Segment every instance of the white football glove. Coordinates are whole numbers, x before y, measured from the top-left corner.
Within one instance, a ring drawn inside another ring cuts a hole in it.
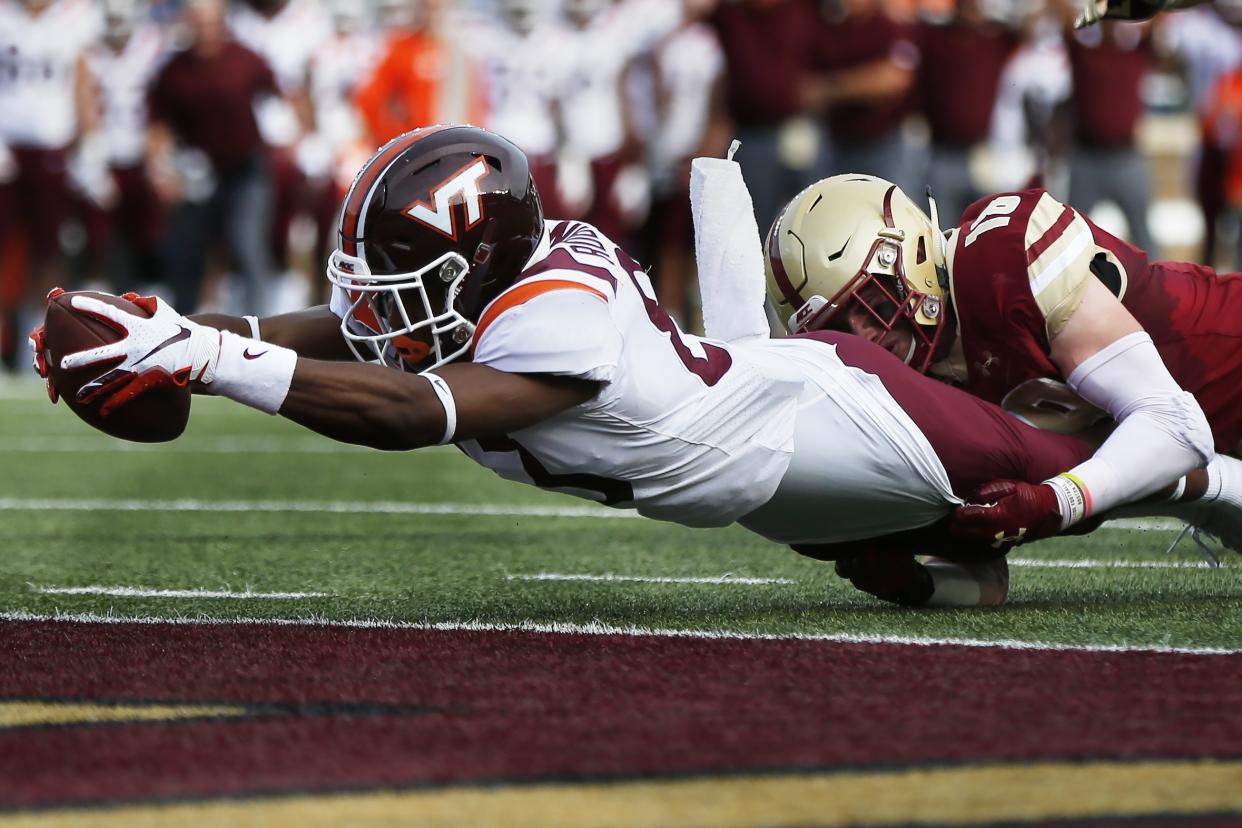
[[[156,296],[140,297],[131,293],[124,297],[151,314],[149,318],[131,313],[107,303],[87,296],[73,296],[72,305],[77,312],[97,319],[126,334],[116,342],[64,356],[61,361],[62,370],[72,370],[120,360],[109,369],[81,387],[76,396],[78,403],[88,403],[105,396],[99,414],[106,416],[119,406],[152,388],[169,385],[184,386],[191,381],[210,383],[214,376],[220,353],[221,331],[188,320]]]

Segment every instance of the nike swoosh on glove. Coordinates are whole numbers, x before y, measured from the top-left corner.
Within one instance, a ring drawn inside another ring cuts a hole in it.
[[[987,483],[975,491],[967,504],[956,508],[950,520],[949,529],[954,536],[966,540],[989,543],[995,550],[1007,551],[1019,544],[1057,535],[1061,531],[1062,517],[1055,490],[1047,484],[1034,484],[1013,480],[999,480]]]
[[[72,306],[75,311],[95,318],[123,332],[124,336],[116,342],[64,356],[61,361],[61,369],[72,370],[120,360],[117,364],[82,386],[76,397],[78,402],[87,403],[103,398],[99,413],[105,417],[118,407],[152,388],[170,385],[183,386],[192,380],[209,384],[213,378],[220,351],[220,330],[193,323],[157,297],[141,297],[131,293],[123,296],[152,315],[148,319],[88,296],[73,296]]]

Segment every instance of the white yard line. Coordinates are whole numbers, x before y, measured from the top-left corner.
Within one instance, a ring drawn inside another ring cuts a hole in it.
[[[585,574],[541,572],[525,574],[511,574],[506,576],[506,580],[541,581],[619,582],[671,584],[758,585],[777,584],[795,584],[795,580],[784,578],[766,578],[744,577],[730,575],[690,577],[625,575],[617,574]]]
[[[419,503],[384,501],[362,502],[334,501],[260,501],[244,500],[226,501],[191,499],[162,500],[133,499],[0,498],[0,511],[161,511],[184,512],[320,512],[351,513],[555,517],[618,519],[640,518],[636,511],[589,506],[563,506],[505,505],[466,503]],[[1150,519],[1122,519],[1106,523],[1105,528],[1145,531],[1154,530],[1179,530],[1184,524],[1174,519],[1154,518]]]
[[[0,511],[62,511],[237,512],[295,512],[369,514],[465,515],[479,516],[632,519],[640,517],[636,512],[588,506],[493,505],[462,503],[416,503],[383,501],[365,502],[319,501],[224,501],[191,499],[161,500],[118,499],[0,498]]]
[[[331,593],[315,592],[268,592],[192,589],[156,589],[140,587],[118,586],[100,586],[96,585],[79,587],[53,586],[39,586],[31,584],[31,590],[42,594],[63,595],[97,595],[123,597],[243,599],[282,599],[291,600],[322,597],[331,597]]]
[[[1213,569],[1204,561],[1180,561],[1162,560],[1144,561],[1073,559],[1039,559],[1009,558],[1009,565],[1015,567],[1033,568],[1100,569]]]
[[[461,632],[511,632],[576,635],[666,637],[717,640],[789,640],[869,645],[950,646],[1015,650],[1092,652],[1132,652],[1221,656],[1242,655],[1239,648],[1178,647],[1156,644],[1125,644],[1107,645],[1001,639],[997,640],[886,635],[841,632],[827,633],[769,633],[742,631],[651,628],[612,625],[600,622],[581,623],[520,621],[515,623],[490,623],[474,621],[434,622],[411,622],[374,619],[280,618],[157,617],[59,613],[45,614],[12,611],[0,613],[0,621],[172,625],[265,625]]]
[[[168,443],[151,444],[76,435],[59,437],[35,436],[0,438],[0,454],[47,453],[143,453],[186,454],[321,454],[366,453],[372,450],[325,439],[247,436],[243,437],[189,438]]]

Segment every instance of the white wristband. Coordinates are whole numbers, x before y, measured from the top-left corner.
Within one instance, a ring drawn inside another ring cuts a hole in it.
[[[241,318],[248,324],[250,331],[250,338],[256,340],[262,341],[260,333],[258,317],[253,315],[246,315]]]
[[[456,431],[457,419],[455,400],[447,383],[440,377],[428,371],[424,371],[419,375],[428,380],[433,390],[436,394],[444,410],[446,423],[444,435],[438,444],[444,445],[452,442]]]
[[[242,337],[224,330],[220,335],[220,354],[210,386],[213,392],[271,414],[277,414],[289,391],[298,358],[296,352],[286,348]]]
[[[1052,488],[1056,494],[1062,517],[1061,526],[1062,530],[1081,521],[1090,511],[1090,497],[1080,482],[1072,474],[1064,473],[1043,482]]]

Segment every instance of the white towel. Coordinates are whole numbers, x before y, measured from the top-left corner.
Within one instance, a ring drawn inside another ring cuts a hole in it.
[[[736,161],[717,158],[695,158],[691,167],[690,195],[695,234],[695,247],[705,334],[709,338],[736,343],[769,336],[770,330],[765,311],[765,281],[762,243],[754,216],[752,200]]]

